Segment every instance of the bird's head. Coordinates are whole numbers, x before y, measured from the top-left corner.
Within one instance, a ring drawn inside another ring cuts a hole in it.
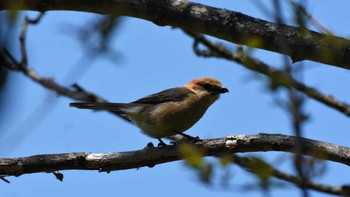
[[[229,92],[229,90],[222,85],[222,83],[217,80],[213,78],[198,78],[185,85],[188,88],[196,92],[197,94],[211,96],[217,96],[217,98],[220,94]]]

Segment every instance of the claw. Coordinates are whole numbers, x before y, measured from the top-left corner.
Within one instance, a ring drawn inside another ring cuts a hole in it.
[[[183,133],[177,132],[175,130],[175,134],[176,133],[183,136],[184,137],[189,141],[194,143],[202,141],[198,136],[194,137],[191,136]]]
[[[159,142],[158,147],[164,147],[168,145],[162,141],[161,138],[158,138],[158,140],[160,143]]]
[[[196,137],[192,137],[192,139],[190,139],[191,141],[195,143],[200,142],[203,140],[201,139],[197,136]]]
[[[144,149],[153,148],[154,146],[152,142],[149,142]]]

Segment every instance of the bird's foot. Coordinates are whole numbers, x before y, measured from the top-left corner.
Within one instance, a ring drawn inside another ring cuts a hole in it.
[[[154,146],[152,142],[149,142],[144,149],[154,148]]]
[[[168,145],[163,141],[162,142],[161,138],[157,138],[159,142],[158,147],[164,147]]]
[[[174,132],[184,137],[185,138],[187,139],[185,140],[192,142],[192,143],[196,143],[202,141],[198,136],[194,137],[183,133],[178,132]]]
[[[202,141],[198,136],[194,137],[190,136],[191,137],[187,137],[187,140],[194,143],[201,142]]]

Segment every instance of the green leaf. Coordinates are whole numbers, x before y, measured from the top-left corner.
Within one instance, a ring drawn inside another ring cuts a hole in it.
[[[271,175],[273,171],[273,170],[270,165],[266,163],[266,162],[259,158],[252,158],[250,165],[250,170],[255,174],[262,180],[264,181],[268,179]]]

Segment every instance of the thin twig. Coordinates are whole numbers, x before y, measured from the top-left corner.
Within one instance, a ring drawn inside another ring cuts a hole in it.
[[[4,177],[5,176],[0,176],[0,179],[5,182],[8,183],[9,183],[11,182]]]
[[[21,53],[22,59],[20,65],[24,67],[26,67],[28,64],[28,60],[26,48],[26,39],[27,29],[29,24],[37,24],[41,20],[44,15],[44,12],[41,12],[36,18],[32,19],[31,19],[27,16],[25,16],[24,21],[21,27],[20,41],[21,49]]]
[[[4,50],[8,52],[6,54],[11,61],[13,61],[13,64],[17,65],[20,69],[25,75],[45,88],[53,91],[60,95],[62,95],[73,99],[82,101],[99,102],[106,102],[106,100],[94,94],[89,92],[83,91],[80,89],[75,90],[67,87],[62,86],[57,83],[51,78],[47,78],[43,77],[39,74],[32,68],[28,66],[24,67],[22,63],[18,62],[8,51],[7,49]],[[21,50],[24,51],[26,50]]]
[[[77,84],[73,84],[72,88],[65,87],[58,84],[53,81],[53,79],[40,76],[34,69],[28,66],[28,59],[26,45],[27,32],[29,25],[33,25],[38,24],[44,15],[44,12],[35,17],[33,20],[26,16],[22,25],[20,36],[20,48],[22,57],[21,62],[18,62],[6,48],[3,48],[3,52],[12,64],[10,69],[16,71],[21,71],[27,76],[47,89],[51,90],[59,94],[75,99],[84,101],[97,102],[108,102],[100,97],[85,90]],[[5,136],[1,141],[0,145],[1,149],[0,152],[5,153],[9,153],[14,149],[16,144],[18,144],[25,139],[34,128],[40,124],[55,107],[58,100],[52,98],[52,94],[49,94],[47,98],[33,110],[31,114],[14,129],[11,133],[11,135]],[[47,101],[51,98],[51,102]],[[125,119],[124,117],[121,118]]]
[[[264,162],[265,168],[269,168],[270,176],[274,177],[278,179],[283,180],[287,182],[292,183],[299,187],[303,187],[305,188],[330,194],[338,195],[342,195],[346,190],[342,189],[344,188],[340,186],[332,186],[318,183],[308,180],[304,181],[300,178],[276,169],[271,165],[265,162]],[[254,161],[255,158],[251,157],[246,157],[235,155],[233,155],[233,163],[234,163],[242,167],[248,171],[254,173],[254,169],[256,164]]]
[[[287,88],[288,102],[288,108],[287,113],[290,115],[292,128],[295,135],[299,139],[303,136],[302,129],[302,125],[305,120],[305,115],[303,114],[302,107],[304,100],[302,96],[296,89],[292,88]],[[300,140],[296,140],[296,153],[294,156],[294,168],[299,178],[299,186],[303,197],[309,197],[309,193],[307,190],[306,183],[310,180],[306,173],[305,159],[302,154],[302,145]],[[273,0],[273,3],[275,15],[275,19],[279,25],[284,24],[284,19],[281,4],[279,0]],[[282,55],[283,58],[285,74],[288,78],[294,78],[293,75],[295,76],[296,72],[294,68],[291,65],[287,57]],[[282,36],[279,43],[280,47],[283,51],[291,51],[291,50],[287,43],[287,36]],[[298,19],[296,21],[299,26],[306,29],[306,23],[303,16],[301,16],[296,10],[294,14]],[[303,5],[299,5],[300,7]]]
[[[313,17],[310,13],[297,3],[293,0],[287,0],[293,7],[294,8],[301,12],[304,16],[308,18],[311,23],[320,30],[325,33],[331,35],[335,35],[332,32]]]
[[[25,31],[27,30],[27,24],[34,24],[38,23],[41,18],[42,18],[43,14],[40,14],[36,19],[32,20],[27,18],[22,26],[21,39],[20,37],[22,58],[21,62],[18,62],[8,50],[4,47],[4,53],[7,57],[15,66],[16,70],[20,71],[28,77],[45,88],[49,90],[53,91],[60,95],[73,99],[80,101],[93,102],[109,102],[101,97],[85,90],[77,84],[73,84],[72,88],[66,87],[59,84],[55,82],[52,78],[48,78],[44,77],[39,74],[32,68],[27,65],[27,54],[25,42],[26,35]],[[125,118],[114,112],[111,111],[109,112],[125,120]]]
[[[18,62],[9,51],[5,48],[3,49],[4,53],[18,71],[21,71],[28,77],[45,88],[49,90],[53,91],[60,95],[79,101],[94,102],[108,102],[107,100],[95,94],[85,90],[77,84],[73,84],[72,88],[63,86],[57,83],[51,78],[43,77],[32,68],[28,65],[26,45],[26,36],[27,26],[30,24],[37,24],[43,16],[45,14],[41,13],[34,19],[29,19],[27,16],[22,26],[20,40],[22,58],[21,62]],[[111,111],[109,112],[123,119],[128,120],[126,118],[121,116],[115,112]]]
[[[350,117],[350,105],[333,97],[333,96],[322,93],[316,89],[308,86],[302,83],[287,75],[283,72],[271,66],[240,51],[234,52],[229,49],[221,44],[212,42],[207,39],[202,35],[186,31],[184,32],[195,39],[194,46],[194,50],[196,53],[198,55],[206,57],[215,57],[224,58],[238,63],[248,69],[255,71],[268,77],[275,83],[276,82],[279,86],[283,86],[287,88],[292,87],[303,93],[307,96],[316,100],[336,110],[349,117]],[[199,50],[197,46],[198,43],[200,43],[209,48],[209,50],[203,51]]]

